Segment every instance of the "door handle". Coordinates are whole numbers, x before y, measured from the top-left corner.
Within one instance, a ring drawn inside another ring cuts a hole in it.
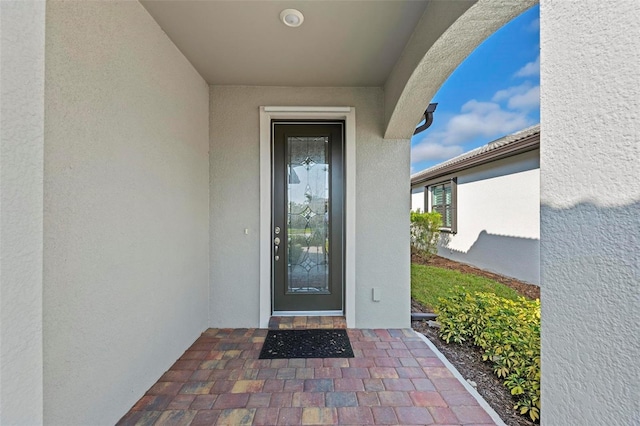
[[[279,260],[279,256],[278,254],[279,250],[279,246],[281,241],[279,237],[275,237],[274,242],[274,255],[275,261],[277,261]]]

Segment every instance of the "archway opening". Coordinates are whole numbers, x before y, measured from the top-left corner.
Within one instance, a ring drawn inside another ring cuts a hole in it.
[[[535,6],[510,21],[479,45],[453,72],[429,102],[438,104],[431,127],[412,138],[411,209],[438,215],[441,222],[438,226],[423,217],[421,222],[434,227],[441,235],[433,240],[434,256],[425,259],[416,254],[418,244],[412,245],[412,319],[429,318],[430,311],[446,312],[447,303],[464,307],[464,303],[440,302],[441,298],[460,301],[452,283],[459,284],[468,293],[487,292],[505,301],[524,296],[531,300],[526,306],[539,314],[540,280],[540,178],[539,145],[540,141],[539,58],[539,7]],[[480,356],[474,359],[473,349],[461,346],[447,347],[438,336],[438,331],[424,322],[413,322],[413,327],[427,336],[444,352],[465,377],[475,381],[485,366]],[[533,419],[539,416],[539,393],[521,406],[521,400],[512,401],[510,389],[498,383],[494,390],[490,384],[482,383],[486,398],[502,418],[512,417],[511,408],[501,411],[500,406],[509,407],[518,406]],[[412,244],[419,233],[421,219],[412,214]],[[445,319],[442,324],[445,333],[450,332],[451,322]],[[536,340],[538,365],[540,336],[538,328]],[[455,364],[460,355],[468,357],[465,363]]]

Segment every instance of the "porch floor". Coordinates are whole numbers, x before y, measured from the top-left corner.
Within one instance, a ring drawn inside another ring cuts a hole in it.
[[[410,329],[347,329],[354,350],[355,358],[259,360],[258,356],[267,333],[267,329],[208,329],[191,346],[124,416],[117,425],[310,425],[333,424],[343,425],[396,424],[404,425],[445,424],[495,424],[487,413],[429,347]]]

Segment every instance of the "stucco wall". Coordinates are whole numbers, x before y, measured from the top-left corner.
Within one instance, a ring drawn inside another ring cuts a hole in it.
[[[427,182],[422,185],[427,186],[457,176],[457,234],[443,233],[438,252],[440,256],[472,265],[531,283],[539,284],[540,194],[539,150],[536,150],[476,167]]]
[[[0,265],[0,425],[26,424],[33,425],[42,423],[43,401],[42,380],[42,324],[43,188],[44,51],[45,41],[44,36],[45,2],[8,2],[3,0],[0,4]]]
[[[640,261],[639,257],[640,225],[640,168],[637,163],[640,156],[640,91],[638,68],[640,61],[640,3],[634,0],[608,2],[586,1],[581,3],[543,0],[541,4],[541,120],[541,205],[542,355],[542,423],[549,425],[581,424],[632,425],[640,424],[640,332]]]
[[[46,424],[114,424],[207,326],[208,272],[208,86],[138,2],[63,2],[51,1],[47,3],[46,30],[46,57],[44,218],[44,412]]]
[[[418,188],[412,188],[411,193],[411,210],[415,211],[419,210],[423,212],[425,211],[425,198],[424,187],[422,186]]]
[[[259,107],[271,105],[322,106],[351,106],[356,108],[356,193],[356,326],[361,327],[409,327],[409,270],[408,221],[409,201],[407,197],[409,173],[409,140],[386,140],[382,139],[383,117],[383,94],[380,88],[297,88],[212,86],[210,94],[211,104],[211,193],[210,197],[211,233],[211,277],[210,326],[250,327],[259,325],[259,202],[260,186],[259,163]],[[374,286],[382,290],[382,301],[373,303],[371,293]],[[244,228],[249,228],[249,234],[245,236]]]

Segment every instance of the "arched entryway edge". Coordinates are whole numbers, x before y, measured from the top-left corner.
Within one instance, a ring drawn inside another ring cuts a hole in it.
[[[398,83],[398,73],[402,72],[401,67],[394,69],[385,86],[385,107],[386,125],[384,135],[385,139],[406,139],[411,138],[414,128],[421,118],[428,103],[449,76],[467,57],[475,48],[505,24],[539,2],[536,0],[499,1],[493,0],[479,0],[450,25],[426,52],[410,74],[397,101],[393,103],[395,88]],[[421,43],[418,36],[421,28],[417,28],[410,43]]]

